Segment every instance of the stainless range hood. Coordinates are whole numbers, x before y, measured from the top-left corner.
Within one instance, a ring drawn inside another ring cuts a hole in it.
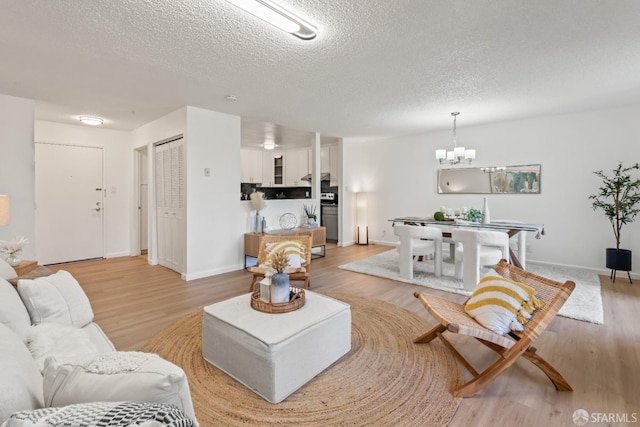
[[[320,180],[323,181],[330,181],[330,173],[321,173],[320,176]],[[300,179],[306,181],[311,181],[312,179],[312,174],[307,174]]]

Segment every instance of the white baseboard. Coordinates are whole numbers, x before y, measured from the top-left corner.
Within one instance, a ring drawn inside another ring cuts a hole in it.
[[[395,247],[397,246],[397,242],[390,241],[376,240],[372,240],[372,242],[373,244],[386,246]]]
[[[528,263],[541,265],[562,267],[575,269],[590,272],[595,274],[609,276],[611,272],[607,269],[595,268],[575,265],[549,262],[545,261],[540,261],[533,259],[527,259],[526,262]],[[396,242],[385,241],[381,240],[372,241],[373,245],[374,244],[389,246],[393,247],[398,246]],[[632,272],[630,272],[631,278],[635,280],[640,278],[640,274]],[[616,275],[619,278],[623,277],[620,272]],[[623,275],[625,272],[622,272]]]
[[[527,259],[526,264],[532,264],[548,266],[552,266],[568,268],[590,272],[598,275],[602,275],[609,276],[611,273],[611,271],[607,269],[595,268],[575,265],[567,264],[557,263]],[[640,274],[630,272],[631,279],[640,279]],[[617,273],[617,277],[623,277],[618,274]],[[622,272],[623,274],[626,272]]]
[[[130,251],[124,251],[122,252],[117,252],[105,254],[104,258],[108,259],[109,258],[125,257],[132,256]]]
[[[186,281],[189,281],[206,277],[217,275],[234,271],[243,270],[245,265],[241,264],[236,264],[238,265],[233,265],[220,268],[190,273],[188,274],[182,273],[181,278]]]

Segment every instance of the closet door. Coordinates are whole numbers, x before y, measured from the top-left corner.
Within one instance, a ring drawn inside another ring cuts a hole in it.
[[[184,193],[184,182],[185,178],[184,167],[184,146],[182,138],[181,140],[172,142],[170,147],[171,165],[171,215],[170,219],[171,247],[170,259],[174,270],[180,272],[184,271],[186,230],[185,224]]]
[[[156,200],[158,257],[159,264],[181,273],[184,271],[185,250],[184,189],[184,143],[182,138],[155,146]]]

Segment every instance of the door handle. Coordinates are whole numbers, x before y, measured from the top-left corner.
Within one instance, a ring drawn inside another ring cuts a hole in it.
[[[100,202],[98,202],[97,201],[95,210],[99,212],[100,210],[101,212],[101,209]]]

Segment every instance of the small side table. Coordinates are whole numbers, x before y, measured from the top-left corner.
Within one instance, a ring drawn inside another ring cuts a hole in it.
[[[35,269],[38,265],[38,262],[33,260],[22,260],[18,266],[13,267],[18,277],[19,276],[23,276]]]

